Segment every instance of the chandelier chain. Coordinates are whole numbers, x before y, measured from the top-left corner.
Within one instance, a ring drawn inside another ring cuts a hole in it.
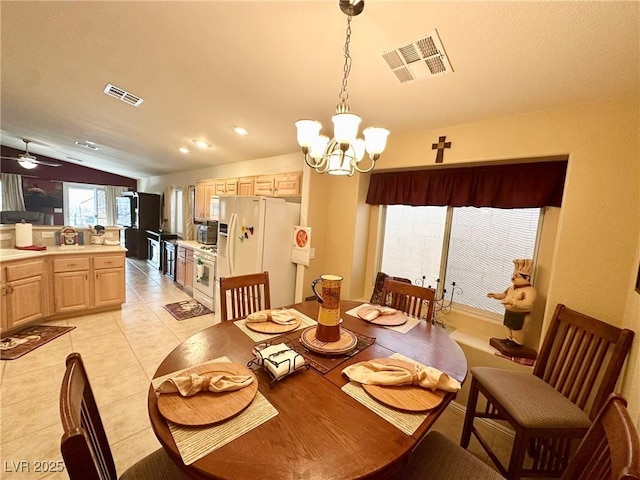
[[[350,54],[349,49],[351,33],[351,24],[352,16],[348,14],[348,18],[346,34],[346,39],[344,49],[345,61],[343,69],[343,74],[342,87],[339,96],[342,104],[346,103],[347,98],[348,100],[347,85],[348,79],[351,67],[352,60]]]

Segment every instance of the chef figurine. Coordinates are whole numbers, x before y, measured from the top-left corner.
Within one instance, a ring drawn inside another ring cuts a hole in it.
[[[508,330],[508,338],[496,340],[505,349],[509,350],[518,349],[522,347],[524,335],[530,319],[530,313],[536,298],[536,289],[532,287],[530,282],[533,263],[531,259],[513,259],[514,267],[514,272],[511,279],[512,284],[508,289],[500,293],[488,293],[487,296],[501,301],[505,308],[504,319],[503,323]]]

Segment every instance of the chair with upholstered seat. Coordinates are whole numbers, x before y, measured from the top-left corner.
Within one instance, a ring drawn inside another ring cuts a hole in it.
[[[381,304],[400,310],[407,314],[418,318],[425,319],[431,322],[433,319],[433,312],[434,308],[436,291],[430,288],[422,287],[401,281],[397,281],[387,277],[384,281],[381,298],[382,300]]]
[[[82,359],[79,353],[72,353],[67,356],[65,373],[62,383],[60,398],[60,412],[64,433],[61,440],[61,451],[70,480],[114,480],[118,478],[114,461],[104,428]],[[124,472],[119,480],[187,480],[191,478],[179,468],[167,455],[163,449],[159,449],[136,463]]]
[[[626,402],[621,396],[611,395],[596,417],[562,476],[562,480],[640,480],[640,443],[637,432],[626,408]],[[399,480],[473,480],[477,479],[490,480],[500,480],[504,477],[476,457],[436,431],[429,433],[412,453],[408,463],[400,475]]]
[[[229,277],[220,277],[221,321],[241,319],[254,312],[271,308],[269,281],[268,272]]]
[[[487,367],[475,367],[471,369],[472,378],[460,445],[466,448],[473,434],[502,473],[509,479],[531,476],[559,477],[565,469],[576,441],[583,437],[597,413],[614,389],[633,339],[633,331],[619,328],[575,311],[558,304],[532,373]],[[504,467],[474,424],[474,418],[505,420],[516,431],[508,467]],[[486,399],[485,411],[476,411],[479,393]]]

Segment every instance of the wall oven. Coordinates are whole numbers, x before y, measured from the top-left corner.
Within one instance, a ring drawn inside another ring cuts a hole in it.
[[[216,257],[213,250],[195,249],[193,257],[194,261],[193,276],[193,298],[215,312],[216,275]]]

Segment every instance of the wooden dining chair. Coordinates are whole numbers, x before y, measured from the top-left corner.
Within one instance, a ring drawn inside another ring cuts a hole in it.
[[[386,278],[383,285],[381,300],[381,304],[400,310],[407,314],[417,318],[426,319],[432,323],[436,291],[430,288],[422,287],[401,281],[397,281],[390,278]]]
[[[619,328],[575,311],[559,303],[556,309],[532,373],[486,367],[475,367],[471,369],[472,378],[460,445],[468,447],[471,435],[475,436],[502,474],[511,480],[529,476],[559,477],[565,469],[575,442],[583,437],[598,412],[614,389],[633,339],[633,331]],[[474,424],[474,418],[506,420],[515,431],[514,440],[508,467],[504,467]],[[486,399],[485,411],[476,411],[479,393]]]
[[[220,277],[221,319],[223,321],[241,319],[254,312],[271,308],[269,281],[269,277],[268,272],[229,277]]]
[[[68,355],[66,359],[66,370],[63,378],[60,396],[60,413],[64,433],[61,440],[61,451],[70,480],[118,480],[116,468],[104,428],[81,356],[75,352]],[[179,468],[167,455],[163,449],[159,449],[136,463],[123,473],[119,480],[187,480],[191,478]]]
[[[640,480],[640,442],[632,420],[626,408],[626,402],[621,396],[611,395],[596,417],[562,476],[561,480]],[[499,480],[504,478],[501,474],[438,432],[432,430],[412,453],[398,480],[473,480],[477,479],[490,480]]]

